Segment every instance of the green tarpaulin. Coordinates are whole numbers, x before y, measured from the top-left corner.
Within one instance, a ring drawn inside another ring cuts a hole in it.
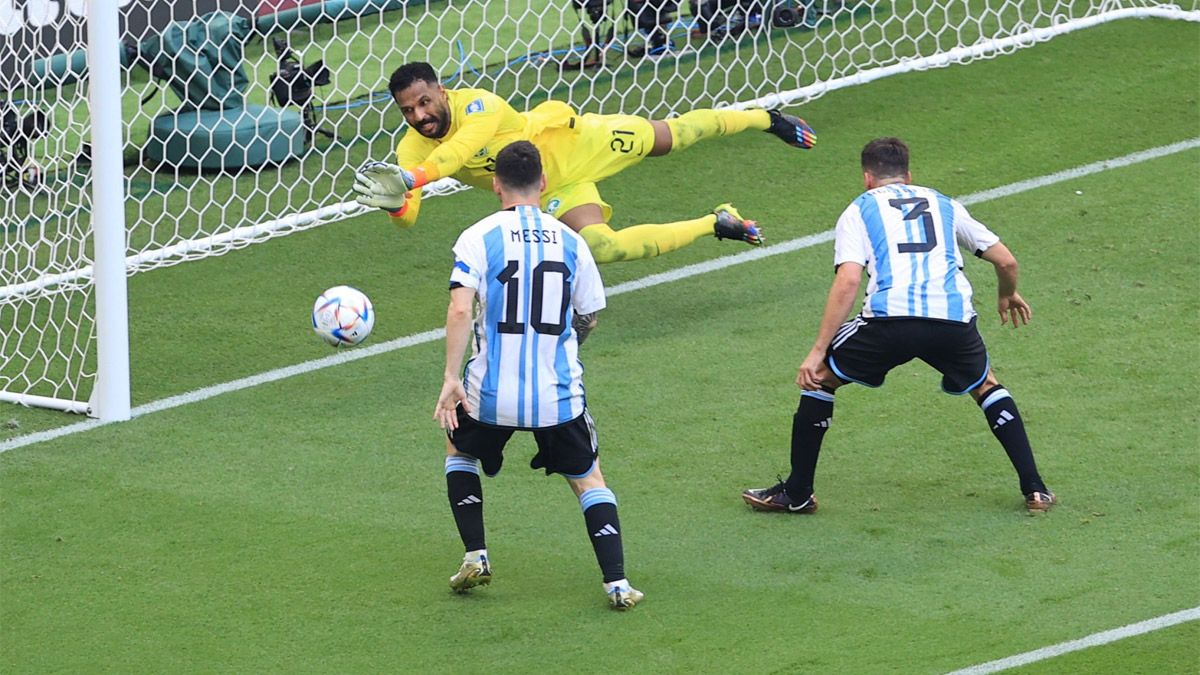
[[[186,22],[173,22],[158,35],[141,41],[137,46],[140,63],[146,66],[157,79],[164,80],[183,102],[182,109],[222,110],[239,108],[244,105],[244,93],[249,81],[243,66],[244,45],[254,29],[249,19],[225,12],[212,12]]]

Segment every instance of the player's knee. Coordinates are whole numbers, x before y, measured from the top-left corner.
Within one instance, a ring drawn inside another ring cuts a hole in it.
[[[665,121],[670,133],[671,151],[677,151],[685,149],[703,139],[726,135],[728,131],[723,114],[718,111],[707,109],[689,111],[678,117]]]
[[[998,380],[995,376],[993,371],[989,368],[983,382],[969,392],[969,393],[976,402],[981,402],[985,394],[989,392],[999,385]]]
[[[568,476],[567,481],[577,496],[589,490],[599,488],[605,488],[606,484],[597,460],[592,466],[589,472],[581,476]]]
[[[652,146],[649,156],[661,156],[671,152],[675,144],[675,136],[676,132],[672,123],[674,120],[651,120],[650,123],[654,132],[654,137]]]
[[[700,139],[700,131],[696,126],[678,118],[674,118],[665,122],[668,132],[668,138],[669,148],[673,150],[681,150],[691,146]]]

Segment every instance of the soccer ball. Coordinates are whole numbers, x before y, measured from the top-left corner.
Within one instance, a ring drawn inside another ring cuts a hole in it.
[[[368,337],[376,320],[372,304],[365,294],[355,288],[343,285],[330,288],[317,298],[312,311],[312,325],[314,330],[324,341],[333,346],[351,346],[359,344]]]

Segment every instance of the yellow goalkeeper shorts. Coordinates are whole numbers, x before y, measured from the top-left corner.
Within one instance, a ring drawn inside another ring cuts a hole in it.
[[[542,210],[551,215],[558,217],[576,207],[587,204],[596,204],[602,209],[602,222],[608,223],[612,214],[612,207],[601,198],[596,184],[591,182],[584,182],[563,186],[557,189],[548,188],[543,194],[541,201]]]
[[[612,208],[600,198],[596,183],[640,162],[652,149],[654,141],[654,130],[649,120],[640,117],[625,115],[601,115],[588,113],[576,118],[573,125],[545,130],[534,140],[543,158],[543,169],[547,178],[547,189],[542,198],[543,209],[553,215],[559,215],[583,204],[595,203],[601,207],[606,223],[611,216]]]

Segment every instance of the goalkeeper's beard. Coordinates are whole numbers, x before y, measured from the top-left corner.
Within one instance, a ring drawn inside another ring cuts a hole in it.
[[[421,121],[415,128],[419,134],[425,137],[436,140],[445,136],[450,126],[449,111],[447,110],[442,114],[431,116]],[[433,123],[432,131],[428,133],[424,132],[425,124]]]

